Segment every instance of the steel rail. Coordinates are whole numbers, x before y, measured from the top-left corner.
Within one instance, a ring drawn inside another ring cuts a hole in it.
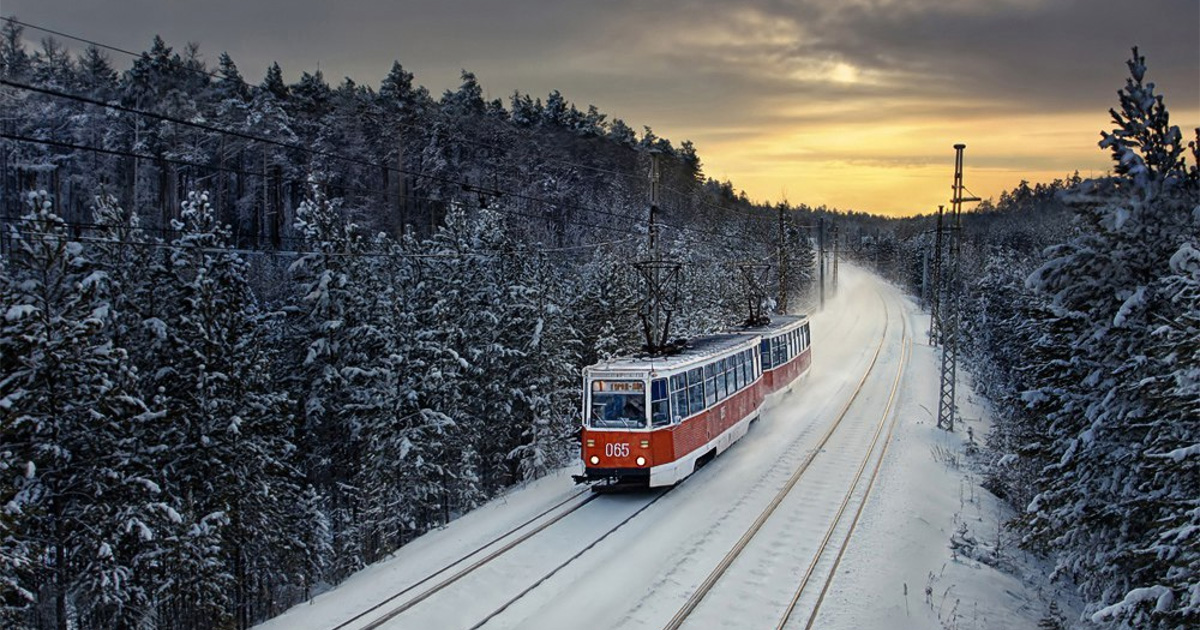
[[[864,385],[876,366],[879,357],[886,343],[890,317],[885,317],[885,323],[880,342],[871,361],[850,398],[844,405],[813,450],[801,463],[777,494],[729,552],[722,559],[664,628],[664,630],[678,630],[760,530],[804,474],[840,425],[861,393]],[[884,302],[885,313],[891,313]]]
[[[534,528],[505,545],[445,579],[420,594],[365,625],[362,630],[378,628],[387,621],[495,559],[579,509],[596,498],[597,494],[591,494],[582,501]],[[444,567],[334,627],[330,630],[343,630],[358,621],[460,564],[573,500],[589,492],[585,489],[572,495],[460,557]]]
[[[879,454],[871,473],[866,490],[850,522],[850,530],[840,544],[836,558],[806,626],[806,630],[811,628],[821,604],[850,540],[850,536],[857,525],[879,472],[896,424],[896,415],[888,422],[907,362],[906,355],[912,345],[905,323],[901,346],[901,357],[896,377],[883,413],[869,446],[843,499],[814,556],[775,629],[782,630],[788,622],[815,572],[818,564],[825,554],[836,530],[842,523],[842,519],[861,481],[885,427],[889,426]]]
[[[587,552],[653,505],[679,485],[675,485],[668,488],[646,504],[608,530],[598,538],[544,575],[531,585],[507,601],[469,629],[470,630],[477,630],[509,608],[513,604],[528,594]]]

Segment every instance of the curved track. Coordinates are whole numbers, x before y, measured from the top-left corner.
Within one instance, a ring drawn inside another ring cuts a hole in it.
[[[846,288],[830,310],[814,316],[814,370],[790,392],[774,396],[748,436],[675,489],[644,494],[602,495],[571,489],[567,471],[518,490],[406,546],[391,560],[372,567],[335,589],[265,625],[264,629],[361,630],[365,628],[544,629],[568,627],[661,628],[684,607],[691,609],[670,627],[771,627],[800,628],[813,620],[877,474],[891,432],[877,416],[896,387],[891,376],[904,354],[891,291],[870,280]],[[742,551],[725,558],[742,537]]]
[[[788,480],[740,538],[664,627],[667,630],[678,630],[695,614],[700,605],[718,586],[728,571],[752,543],[762,535],[763,528],[780,507],[792,494],[797,484],[810,470],[813,464],[825,451],[826,446],[839,430],[862,393],[878,362],[879,356],[886,344],[887,330],[885,323],[885,330],[871,362],[849,398],[814,448],[795,470]],[[838,509],[785,610],[777,628],[785,627],[794,613],[798,603],[810,584],[820,561],[833,549],[830,544],[839,525],[845,524],[844,517],[883,433],[903,374],[904,363],[903,355],[884,410],[876,426],[874,434]],[[867,488],[849,524],[850,534],[866,500],[866,495],[879,470],[888,438],[885,438],[872,470]],[[849,540],[848,533],[836,549],[839,560]],[[902,333],[902,347],[909,339],[906,325]],[[836,567],[836,559],[825,585],[826,590]],[[814,619],[819,602],[808,619]]]

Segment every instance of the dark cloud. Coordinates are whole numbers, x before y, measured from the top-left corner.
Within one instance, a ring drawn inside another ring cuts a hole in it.
[[[4,13],[140,51],[158,33],[177,46],[195,40],[210,59],[227,49],[252,80],[260,77],[270,61],[278,61],[291,76],[320,65],[332,81],[350,73],[359,83],[376,84],[396,58],[436,93],[455,84],[460,67],[475,71],[495,96],[517,89],[538,94],[571,86],[570,98],[612,110],[604,101],[609,94],[641,111],[634,100],[640,96],[652,103],[661,97],[711,103],[714,112],[784,96],[814,100],[924,98],[987,103],[998,110],[1089,109],[1108,104],[1120,86],[1130,45],[1142,45],[1155,80],[1188,108],[1200,102],[1200,4],[1192,0],[1032,0],[943,2],[931,0],[897,0],[832,3],[821,0],[671,0],[655,3],[578,0],[409,0],[294,0],[278,3],[214,0],[203,3],[162,0],[6,0]],[[822,73],[840,62],[872,82],[833,84]]]
[[[506,98],[514,90],[543,96],[556,88],[581,107],[591,104],[639,129],[644,125],[673,140],[695,139],[707,164],[718,164],[724,156],[704,153],[708,142],[750,164],[772,159],[802,165],[823,159],[875,168],[917,168],[943,159],[941,146],[911,146],[910,155],[865,156],[873,147],[837,138],[842,128],[859,139],[861,128],[876,128],[906,146],[936,131],[972,136],[1012,126],[1013,146],[985,158],[997,169],[1021,163],[1056,170],[1104,162],[1093,142],[1128,73],[1122,64],[1138,44],[1179,125],[1200,125],[1200,4],[1193,0],[849,0],[661,0],[657,2],[574,0],[294,0],[272,4],[242,0],[4,0],[3,12],[42,25],[135,50],[146,49],[156,33],[178,48],[194,40],[210,62],[228,50],[250,81],[259,81],[271,61],[278,61],[291,80],[319,66],[331,83],[348,74],[361,84],[376,85],[397,59],[436,95],[457,86],[460,68],[475,72],[490,97]],[[826,145],[797,146],[795,155],[778,150],[778,135],[834,128],[821,139]],[[1055,115],[1097,120],[1080,139],[1062,137]],[[33,42],[44,35],[31,29],[26,33]]]
[[[1085,0],[1060,0],[1007,7],[1002,3],[991,3],[977,11],[931,10],[922,12],[857,8],[842,12],[832,26],[834,35],[825,41],[858,64],[910,70],[931,82],[946,82],[960,98],[997,101],[1028,109],[1047,108],[1093,109],[1097,103],[1109,103],[1126,75],[1121,62],[1129,57],[1131,46],[1140,45],[1160,86],[1178,97],[1185,108],[1200,105],[1200,4],[1190,0],[1145,0],[1137,3]]]

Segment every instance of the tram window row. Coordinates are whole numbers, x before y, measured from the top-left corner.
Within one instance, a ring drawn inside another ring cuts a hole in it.
[[[771,339],[764,339],[761,343],[760,349],[764,364],[762,369],[770,369],[785,364],[809,346],[809,327],[805,326]]]
[[[762,372],[754,360],[753,350],[746,350],[730,356],[670,377],[670,397],[666,396],[667,379],[658,379],[652,382],[652,422],[654,426],[664,426],[672,421],[677,423],[712,406],[752,384]]]

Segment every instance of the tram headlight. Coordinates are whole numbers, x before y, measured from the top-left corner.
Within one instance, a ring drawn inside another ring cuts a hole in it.
[[[639,456],[636,460],[636,464],[639,466],[643,466],[647,463],[645,457]]]
[[[596,455],[592,455],[589,460],[592,465],[598,465],[600,461],[600,458]]]

